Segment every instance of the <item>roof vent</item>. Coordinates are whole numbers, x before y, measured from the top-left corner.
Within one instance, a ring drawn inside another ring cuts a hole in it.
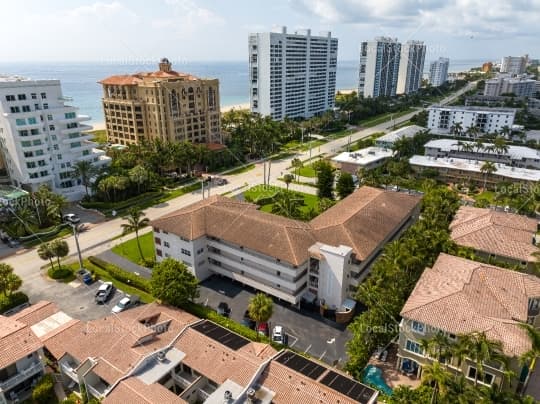
[[[255,389],[251,388],[247,391],[247,395],[248,399],[254,399],[255,397],[256,392]]]
[[[231,400],[232,400],[233,397],[231,392],[228,390],[227,389],[224,393],[224,398],[226,401]]]
[[[159,353],[158,351],[157,357],[158,361],[162,362],[164,361],[166,357],[166,353],[164,351],[160,351]]]

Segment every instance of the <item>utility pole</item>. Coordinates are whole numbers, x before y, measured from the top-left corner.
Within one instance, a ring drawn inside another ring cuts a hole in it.
[[[202,180],[201,183],[202,198],[204,201],[205,197],[204,184],[204,180]]]
[[[266,162],[264,159],[263,164],[263,185],[266,185]]]
[[[71,225],[73,232],[77,250],[78,255],[79,265],[80,269],[82,269],[84,267],[79,243],[78,239],[78,235],[77,226],[75,223],[71,223]]]
[[[270,178],[271,164],[271,160],[268,160],[268,177],[267,184],[270,185]]]

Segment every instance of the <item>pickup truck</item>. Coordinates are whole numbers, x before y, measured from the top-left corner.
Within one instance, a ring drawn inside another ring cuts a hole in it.
[[[103,304],[108,300],[112,293],[114,289],[112,282],[104,282],[98,289],[95,296],[95,302],[98,304]]]

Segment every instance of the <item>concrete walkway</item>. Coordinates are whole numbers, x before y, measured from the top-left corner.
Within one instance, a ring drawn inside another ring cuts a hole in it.
[[[121,256],[116,254],[110,250],[108,250],[103,252],[96,255],[99,258],[110,263],[119,267],[127,271],[147,279],[151,278],[152,271],[149,269],[140,265],[136,264],[125,258]]]

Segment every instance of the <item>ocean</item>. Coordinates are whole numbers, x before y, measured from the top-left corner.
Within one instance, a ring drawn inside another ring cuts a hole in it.
[[[34,79],[57,79],[61,80],[64,95],[72,97],[74,105],[80,109],[80,113],[91,116],[91,124],[101,124],[104,120],[101,104],[102,91],[101,86],[96,82],[110,75],[133,73],[143,71],[157,70],[157,63],[146,63],[142,64],[132,63],[64,62],[47,62],[43,63],[31,62],[8,63],[0,62],[0,75],[6,74],[17,75]],[[220,80],[221,107],[243,104],[249,102],[248,79],[248,65],[245,61],[231,62],[183,62],[177,63],[173,61],[173,69],[193,74],[202,77],[214,77]],[[358,61],[338,61],[336,84],[337,89],[352,89],[357,87]],[[477,60],[451,60],[450,71],[462,71],[481,65],[483,61]],[[428,60],[425,68],[429,66]]]

